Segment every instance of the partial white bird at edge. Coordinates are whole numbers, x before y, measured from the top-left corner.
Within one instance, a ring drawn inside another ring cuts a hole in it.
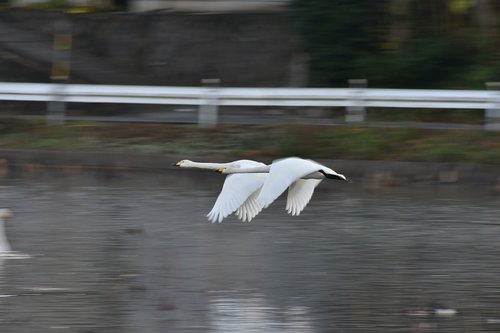
[[[24,259],[31,258],[31,256],[17,251],[12,251],[10,244],[8,240],[5,228],[5,223],[6,219],[13,216],[13,212],[9,209],[0,209],[0,259]]]

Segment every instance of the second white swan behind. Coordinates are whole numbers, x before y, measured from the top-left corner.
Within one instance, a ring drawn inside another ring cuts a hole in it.
[[[286,208],[288,212],[293,215],[299,215],[307,205],[311,199],[317,185],[324,179],[331,179],[351,182],[348,178],[321,164],[312,160],[295,157],[291,157],[273,161],[272,165],[252,168],[239,169],[230,167],[231,166],[218,169],[219,172],[226,174],[242,174],[269,173],[256,199],[257,204],[263,208],[266,208],[284,192],[288,188],[287,204]]]

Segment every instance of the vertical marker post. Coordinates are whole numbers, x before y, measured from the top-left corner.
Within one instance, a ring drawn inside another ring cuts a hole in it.
[[[349,79],[348,82],[352,92],[351,96],[351,100],[352,104],[347,107],[345,119],[346,123],[363,122],[365,119],[365,114],[364,97],[363,95],[367,86],[367,79]]]
[[[205,95],[203,103],[199,104],[198,121],[198,125],[201,127],[216,127],[218,120],[218,95],[220,84],[220,79],[202,79],[201,82],[205,90]]]
[[[500,82],[486,82],[487,89],[491,91],[490,102],[493,106],[485,110],[485,114],[484,129],[487,130],[500,130]]]
[[[72,31],[71,24],[63,19],[54,23],[53,56],[51,74],[51,79],[53,83],[57,83],[54,89],[53,99],[48,103],[47,122],[48,125],[60,125],[64,124],[64,119],[66,108],[64,100],[64,88],[70,77],[72,39]]]

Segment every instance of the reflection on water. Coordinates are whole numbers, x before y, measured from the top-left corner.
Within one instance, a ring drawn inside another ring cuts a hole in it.
[[[500,330],[500,286],[499,197],[471,192],[458,188],[434,189],[390,189],[374,192],[351,186],[322,184],[313,200],[300,217],[285,215],[283,200],[279,200],[249,224],[230,219],[221,224],[211,224],[204,218],[214,201],[223,178],[212,177],[192,180],[183,172],[173,179],[154,178],[110,180],[82,179],[11,180],[0,186],[1,206],[11,208],[16,214],[7,223],[6,229],[13,249],[33,256],[23,260],[0,260],[0,332],[215,332],[487,332]]]
[[[215,332],[285,332],[302,333],[313,332],[308,314],[309,309],[307,307],[298,305],[281,309],[268,305],[263,294],[248,293],[244,294],[238,291],[221,291],[219,292],[213,292],[209,300],[209,312],[211,327]]]

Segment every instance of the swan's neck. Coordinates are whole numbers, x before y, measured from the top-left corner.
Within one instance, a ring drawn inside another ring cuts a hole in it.
[[[199,169],[203,169],[216,170],[227,165],[224,163],[218,163],[198,162],[191,162],[188,167],[190,168]]]
[[[243,169],[229,167],[225,168],[223,172],[225,174],[229,174],[250,173],[269,173],[270,171],[271,166],[267,165],[265,166],[256,167],[250,168],[241,168]],[[301,178],[304,179],[323,179],[325,178],[323,174],[319,172],[314,172],[312,173],[307,175]]]
[[[262,167],[244,168],[241,169],[237,168],[233,168],[229,167],[224,170],[223,173],[225,174],[244,173],[268,173],[270,170],[270,166],[260,166]]]
[[[11,251],[11,248],[9,242],[8,242],[5,230],[4,220],[0,218],[0,252],[6,252]]]

